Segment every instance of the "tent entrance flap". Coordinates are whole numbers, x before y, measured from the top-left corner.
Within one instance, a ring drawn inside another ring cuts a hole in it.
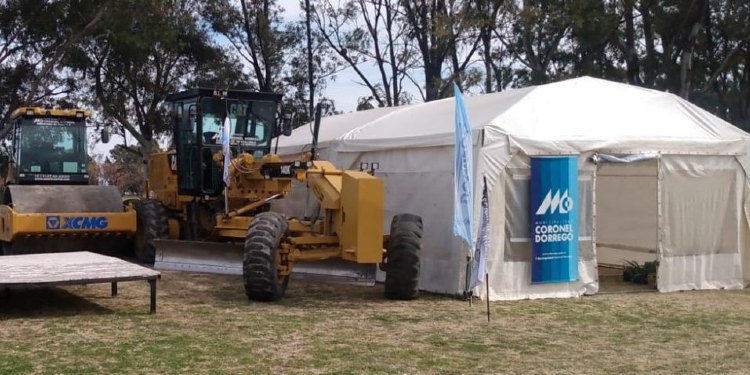
[[[598,264],[612,266],[625,266],[629,260],[641,263],[657,260],[658,235],[657,188],[658,167],[656,159],[644,159],[628,163],[618,162],[598,163],[596,174],[596,247]]]

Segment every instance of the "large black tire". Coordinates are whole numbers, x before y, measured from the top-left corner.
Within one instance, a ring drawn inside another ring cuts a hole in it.
[[[278,250],[281,240],[287,236],[289,231],[288,223],[280,214],[273,212],[264,212],[255,216],[248,230],[244,246],[243,271],[243,276],[246,296],[251,300],[268,302],[280,300],[283,296],[289,280],[288,276],[279,276],[277,267]]]
[[[152,199],[147,199],[134,202],[133,206],[136,210],[137,222],[137,230],[134,247],[134,252],[137,260],[143,263],[151,265],[155,260],[156,249],[153,241],[157,239],[167,239],[169,234],[168,217],[168,213],[166,208],[160,201]]]
[[[403,222],[408,223],[412,223],[409,225],[414,225],[418,227],[420,231],[423,229],[423,225],[421,216],[416,215],[407,213],[403,213],[394,216],[391,223],[390,233],[394,233],[401,224]]]
[[[410,214],[402,214],[394,216],[391,226],[391,231],[386,254],[386,273],[384,294],[387,299],[410,300],[417,298],[418,294],[418,285],[420,269],[420,253],[422,245],[422,238],[423,232],[422,221],[419,216]]]

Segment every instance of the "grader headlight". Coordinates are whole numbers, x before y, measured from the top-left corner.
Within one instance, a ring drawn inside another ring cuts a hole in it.
[[[360,171],[368,173],[372,175],[375,171],[379,169],[379,162],[361,162],[360,165]]]

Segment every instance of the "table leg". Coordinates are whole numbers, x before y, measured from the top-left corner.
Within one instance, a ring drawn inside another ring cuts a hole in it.
[[[117,296],[118,292],[117,286],[117,282],[112,282],[111,285],[111,296],[113,297]]]
[[[150,305],[150,313],[155,315],[156,311],[156,279],[150,279],[148,281],[150,285],[151,294]]]

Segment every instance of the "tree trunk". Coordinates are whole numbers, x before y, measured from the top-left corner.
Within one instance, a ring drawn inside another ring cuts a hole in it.
[[[692,67],[697,36],[702,28],[701,20],[699,18],[691,27],[690,33],[686,39],[687,41],[686,45],[683,49],[680,62],[680,96],[685,99],[689,99],[692,84]]]
[[[645,48],[645,61],[643,65],[644,77],[644,85],[647,87],[654,87],[655,85],[657,69],[656,54],[651,7],[652,9],[651,0],[642,0],[639,9],[642,18],[644,38]]]
[[[484,87],[485,93],[489,93],[493,92],[493,71],[491,55],[491,34],[489,28],[486,26],[482,27],[480,37],[482,41],[483,49],[483,54],[485,74]]]
[[[143,166],[143,175],[148,179],[149,173],[148,162],[154,148],[153,145],[153,140],[146,140],[139,143],[139,150],[142,156]],[[148,192],[145,193],[148,194]]]
[[[631,84],[640,84],[639,71],[639,64],[637,52],[635,48],[636,41],[635,36],[634,17],[633,12],[634,0],[624,0],[624,7],[625,29],[625,46],[626,72],[627,82]]]

